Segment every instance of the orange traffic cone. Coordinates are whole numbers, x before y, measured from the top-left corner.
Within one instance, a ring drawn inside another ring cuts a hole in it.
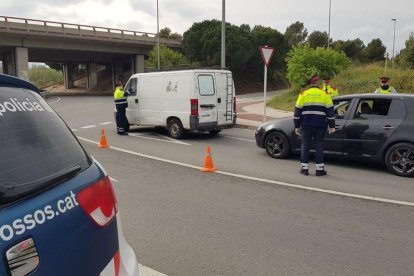
[[[211,151],[210,146],[207,146],[206,151],[206,155],[205,159],[204,166],[201,171],[204,172],[215,172],[215,167],[214,167],[211,155]]]
[[[102,127],[101,133],[101,137],[99,147],[102,148],[108,148],[109,146],[107,142],[105,134],[105,131]]]

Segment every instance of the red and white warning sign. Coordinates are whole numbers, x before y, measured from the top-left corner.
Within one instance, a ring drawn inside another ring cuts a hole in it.
[[[263,60],[266,66],[267,68],[273,55],[275,50],[276,49],[272,47],[268,47],[267,45],[265,46],[261,46],[259,47],[262,57]]]

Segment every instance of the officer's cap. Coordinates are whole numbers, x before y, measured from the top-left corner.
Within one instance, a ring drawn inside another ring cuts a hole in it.
[[[116,82],[116,86],[122,86],[123,84],[121,80],[117,80]]]
[[[307,82],[308,85],[316,84],[318,83],[320,79],[318,75],[316,75],[316,74],[312,76]]]

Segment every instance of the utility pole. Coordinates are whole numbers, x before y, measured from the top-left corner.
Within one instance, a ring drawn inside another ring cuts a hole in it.
[[[159,9],[158,0],[157,1],[157,69],[160,70],[160,43],[159,26]]]
[[[224,69],[225,67],[225,0],[222,0],[222,26],[221,43],[221,68]]]
[[[394,18],[390,20],[394,21],[394,29],[393,40],[392,55],[392,63],[394,63],[395,51],[394,52],[395,46],[395,37],[396,23],[396,19]]]
[[[331,0],[329,0],[329,16],[328,31],[328,38],[327,47],[329,50],[330,44],[330,34],[331,18]]]

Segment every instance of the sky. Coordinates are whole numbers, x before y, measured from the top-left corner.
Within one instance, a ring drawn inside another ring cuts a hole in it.
[[[302,22],[309,33],[316,31],[328,31],[329,26],[332,40],[362,39],[366,45],[373,39],[380,38],[392,58],[393,45],[395,28],[395,54],[405,47],[405,42],[414,30],[414,0],[395,0],[391,1],[379,0],[298,0],[226,0],[225,5],[225,21],[234,25],[248,24],[252,27],[259,25],[273,28],[284,34],[287,27],[297,21]],[[21,0],[0,0],[0,16],[5,16],[98,26],[153,33],[157,33],[157,0],[37,0],[33,1]],[[167,27],[173,32],[182,34],[191,27],[193,23],[214,19],[222,20],[222,4],[224,0],[158,0],[159,25],[160,29]],[[331,11],[331,21],[329,25],[329,10]],[[396,18],[395,24],[391,19]]]

